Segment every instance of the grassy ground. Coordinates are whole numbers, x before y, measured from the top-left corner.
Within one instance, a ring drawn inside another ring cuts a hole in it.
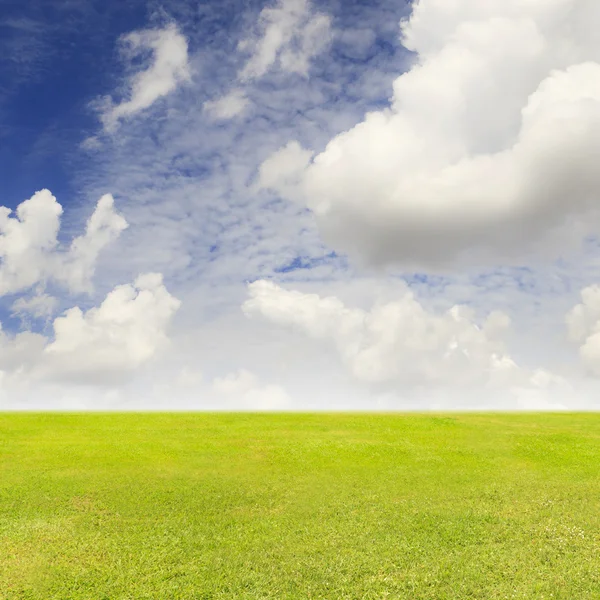
[[[123,414],[105,415],[0,414],[0,599],[288,599],[384,599],[600,598],[600,415],[361,415]]]

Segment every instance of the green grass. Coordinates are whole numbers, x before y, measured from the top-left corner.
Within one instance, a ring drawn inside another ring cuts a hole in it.
[[[600,598],[600,414],[517,414],[393,415],[334,414],[0,414],[0,599],[288,599],[385,599]]]

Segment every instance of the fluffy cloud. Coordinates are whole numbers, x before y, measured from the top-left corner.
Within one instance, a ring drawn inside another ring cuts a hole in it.
[[[119,235],[128,226],[123,217],[116,213],[112,196],[106,195],[101,198],[88,222],[84,235],[74,239],[69,249],[65,251],[59,247],[58,236],[63,209],[49,190],[41,190],[17,207],[15,216],[11,216],[11,210],[5,207],[0,208],[0,296],[25,291],[37,285],[43,286],[48,282],[53,281],[63,285],[72,292],[90,291],[95,264],[101,250]],[[18,311],[41,308],[40,302],[23,300],[14,307]]]
[[[296,192],[301,182],[303,173],[310,163],[312,155],[310,151],[303,149],[298,142],[292,141],[277,152],[266,159],[259,167],[258,182],[259,188],[276,188],[283,195],[289,198],[294,198]]]
[[[47,343],[47,339],[43,335],[25,331],[12,336],[6,333],[0,327],[0,372],[2,380],[6,377],[23,375],[27,376],[37,364]]]
[[[143,365],[153,359],[168,342],[167,327],[181,303],[164,288],[161,274],[150,273],[139,276],[133,284],[121,285],[109,293],[101,304],[84,312],[78,307],[71,308],[53,321],[53,340],[43,335],[26,331],[11,336],[0,330],[0,372],[5,380],[10,377],[16,383],[27,386],[34,382],[69,382],[90,385],[118,385],[128,379]]]
[[[100,306],[84,312],[78,307],[70,309],[62,316],[55,319],[53,324],[54,340],[44,350],[44,363],[43,370],[46,376],[90,383],[115,383],[130,374],[153,357],[167,342],[166,328],[181,302],[169,294],[162,281],[162,275],[154,273],[138,276],[133,285],[120,285],[108,294]]]
[[[413,266],[441,266],[458,259],[485,261],[505,260],[570,219],[571,234],[579,236],[586,230],[581,216],[596,209],[600,183],[597,159],[600,154],[600,42],[591,25],[600,19],[600,8],[594,0],[541,0],[496,2],[421,0],[401,27],[404,44],[418,55],[413,67],[395,80],[390,108],[368,114],[363,122],[332,139],[304,171],[297,192],[314,212],[326,241],[373,263],[398,263]],[[267,186],[290,196],[285,179],[266,182]]]
[[[179,32],[177,27],[173,24],[161,29],[151,29],[131,32],[122,38],[126,58],[131,60],[150,50],[153,55],[151,65],[135,74],[128,80],[129,98],[116,105],[111,98],[106,98],[99,103],[102,122],[106,131],[114,131],[118,126],[119,120],[128,118],[149,107],[156,101],[172,92],[182,83],[189,81],[191,77],[188,59],[188,44],[186,38]]]
[[[326,341],[334,346],[344,364],[355,379],[366,384],[403,389],[480,389],[499,390],[550,387],[560,379],[541,370],[532,372],[518,366],[507,353],[503,339],[510,325],[510,319],[502,312],[491,312],[481,325],[476,322],[475,315],[465,306],[456,306],[441,314],[426,311],[409,290],[396,301],[375,305],[370,311],[347,307],[337,298],[286,290],[269,281],[256,281],[249,285],[249,298],[242,306],[247,316],[257,315],[277,325],[294,329],[316,339]]]
[[[254,373],[243,369],[220,378],[215,378],[212,385],[213,392],[223,398],[227,399],[235,405],[256,410],[273,410],[290,407],[291,399],[285,390],[280,386],[272,384],[262,384],[259,378]]]
[[[62,208],[48,190],[42,190],[20,204],[16,210],[16,217],[11,217],[11,210],[6,207],[0,207],[0,257],[2,261],[0,268],[0,295],[9,294],[29,288],[46,277],[48,269],[48,257],[52,256],[58,244],[57,237],[60,226],[60,219]]]
[[[114,200],[112,196],[107,194],[100,198],[94,212],[89,219],[86,225],[85,234],[74,239],[66,256],[63,279],[70,290],[77,292],[89,292],[91,288],[91,278],[93,274],[95,264],[102,249],[118,238],[122,231],[126,229],[128,225],[124,218],[114,211]]]
[[[600,377],[600,286],[594,285],[581,290],[581,296],[582,302],[569,311],[566,317],[566,321],[569,337],[572,342],[580,344],[579,353],[583,365],[590,374]]]

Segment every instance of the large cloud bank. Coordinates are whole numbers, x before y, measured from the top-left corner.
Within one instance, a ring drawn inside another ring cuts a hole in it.
[[[289,196],[300,196],[314,212],[326,241],[374,264],[396,263],[413,266],[439,267],[461,258],[480,261],[506,260],[570,219],[569,230],[579,236],[586,230],[575,226],[582,215],[597,209],[600,178],[600,40],[594,28],[600,19],[600,5],[594,0],[509,0],[502,2],[422,0],[414,5],[411,18],[400,26],[403,43],[417,54],[414,66],[395,80],[390,108],[368,114],[362,123],[332,139],[305,169],[305,157],[295,147],[283,149],[284,159],[270,163],[287,165],[280,179],[268,168],[261,171],[262,184]]]
[[[258,316],[276,325],[292,329],[333,346],[348,371],[356,381],[381,389],[401,390],[443,390],[448,397],[455,397],[450,390],[483,390],[515,393],[523,398],[532,390],[561,386],[565,389],[565,382],[559,377],[540,369],[534,371],[518,366],[508,353],[503,339],[510,326],[510,319],[501,312],[493,312],[480,324],[468,307],[456,306],[441,314],[426,310],[409,291],[395,301],[377,305],[370,310],[348,307],[336,297],[325,297],[284,289],[272,282],[261,280],[249,284],[249,297],[242,307],[247,316]]]
[[[582,363],[589,374],[600,377],[600,286],[594,285],[581,290],[581,296],[582,302],[574,307],[567,315],[566,320],[569,338],[573,342],[580,344],[579,353]]]

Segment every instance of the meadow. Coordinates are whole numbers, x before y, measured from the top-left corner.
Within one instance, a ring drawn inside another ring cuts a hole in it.
[[[175,600],[182,599],[409,599],[600,598],[600,415],[592,414],[83,414],[0,414],[0,599]]]

